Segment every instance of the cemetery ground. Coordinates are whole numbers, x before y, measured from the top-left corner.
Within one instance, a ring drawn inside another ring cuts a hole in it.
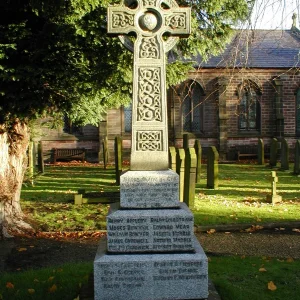
[[[209,276],[214,283],[222,299],[299,299],[300,285],[300,177],[294,176],[291,171],[283,172],[277,171],[278,179],[277,190],[283,199],[282,203],[274,205],[266,202],[266,195],[271,192],[271,173],[269,168],[249,162],[245,164],[219,164],[219,189],[211,190],[206,188],[206,166],[202,164],[201,182],[196,185],[196,191],[194,212],[196,234],[209,258]],[[74,163],[62,164],[45,166],[45,174],[36,177],[34,188],[27,183],[23,186],[21,198],[22,207],[27,219],[37,232],[16,236],[13,240],[3,241],[0,253],[0,270],[3,274],[0,278],[0,299],[79,299],[80,286],[86,283],[92,270],[92,264],[100,238],[105,234],[105,219],[110,204],[90,204],[74,205],[74,195],[80,189],[96,193],[117,192],[113,167],[104,170],[102,165]]]

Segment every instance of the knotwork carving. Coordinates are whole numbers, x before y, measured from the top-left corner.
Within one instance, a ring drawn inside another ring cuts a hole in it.
[[[157,1],[154,0],[143,0],[143,5],[146,6],[155,6],[155,2]]]
[[[159,49],[157,43],[157,41],[155,37],[144,37],[142,40],[140,50],[140,58],[152,58],[156,59],[159,58]]]
[[[162,132],[160,131],[137,131],[137,151],[162,151]]]
[[[186,26],[186,18],[185,14],[181,13],[174,13],[174,14],[167,16],[165,20],[166,24],[165,25],[170,27],[173,29],[184,29]]]
[[[129,14],[125,12],[117,12],[113,14],[112,23],[112,27],[115,28],[123,28],[129,26],[133,26],[134,24],[134,19],[133,15]]]
[[[139,121],[162,121],[161,110],[161,87],[160,68],[156,68],[139,68],[138,91],[137,119]]]

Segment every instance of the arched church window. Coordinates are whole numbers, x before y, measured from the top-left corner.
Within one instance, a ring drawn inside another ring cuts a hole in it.
[[[296,115],[296,134],[299,135],[300,135],[300,88],[298,88],[296,95],[296,109],[295,107]]]
[[[203,103],[204,93],[202,88],[198,82],[192,81],[188,81],[185,85],[182,96],[182,128],[184,132],[200,133],[203,129]]]
[[[261,125],[260,116],[260,91],[249,83],[242,87],[239,97],[240,101],[238,110],[239,120],[238,126],[240,131],[247,132],[256,131],[260,130]]]
[[[132,105],[131,103],[125,107],[124,105],[124,132],[127,133],[131,133],[132,129]]]

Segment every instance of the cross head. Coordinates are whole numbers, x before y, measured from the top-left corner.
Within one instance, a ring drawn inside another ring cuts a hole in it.
[[[171,0],[129,0],[118,6],[112,6],[108,7],[108,33],[121,36],[121,40],[126,47],[134,52],[133,89],[132,114],[132,134],[131,157],[130,166],[131,170],[163,170],[168,169],[169,165],[168,160],[168,132],[166,90],[166,53],[174,47],[179,37],[187,37],[190,33],[190,8],[180,8],[175,1]],[[127,35],[134,34],[135,37],[134,46]]]

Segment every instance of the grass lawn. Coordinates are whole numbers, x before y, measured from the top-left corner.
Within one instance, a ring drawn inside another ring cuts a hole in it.
[[[253,164],[221,164],[219,168],[219,188],[215,190],[206,189],[206,165],[202,166],[201,183],[196,185],[195,206],[193,210],[195,218],[195,225],[210,225],[243,223],[260,224],[266,222],[300,221],[300,178],[289,172],[276,171],[279,181],[277,185],[278,192],[283,198],[282,203],[274,205],[266,202],[266,195],[271,192],[271,170],[266,167]],[[119,187],[115,185],[114,169],[103,170],[102,166],[89,164],[63,164],[55,166],[46,166],[45,174],[37,177],[34,188],[28,185],[23,186],[21,197],[22,207],[28,218],[39,231],[81,231],[105,229],[105,218],[108,211],[108,204],[85,204],[78,206],[74,206],[74,196],[79,188],[94,192],[118,191]],[[213,256],[209,258],[209,275],[223,300],[299,299],[300,288],[300,260],[282,260],[274,258],[270,259],[265,257]],[[0,299],[76,299],[80,284],[87,282],[87,276],[92,270],[92,264],[74,264],[55,269],[44,269],[36,271],[4,274],[0,279]]]
[[[221,164],[219,167],[219,188],[215,190],[210,190],[206,188],[206,173],[204,168],[202,168],[202,182],[196,186],[196,194],[194,214],[196,225],[221,224],[252,223],[258,224],[266,222],[300,221],[300,177],[295,176],[290,172],[277,171],[277,175],[279,179],[277,186],[277,193],[281,195],[283,200],[280,204],[273,205],[266,201],[266,196],[271,193],[271,170],[264,166],[244,164]]]
[[[300,261],[291,259],[283,260],[272,258],[227,256],[223,257],[213,257],[209,258],[209,275],[223,300],[254,300],[299,299],[300,287]],[[79,294],[80,286],[88,281],[88,277],[92,270],[92,263],[76,263],[78,264],[64,265],[56,269],[50,268],[19,273],[9,273],[3,274],[0,278],[0,299],[28,300],[32,299],[41,300],[53,299],[76,300]]]
[[[92,271],[92,263],[82,263],[80,264],[72,264],[64,265],[58,268],[46,268],[38,270],[27,271],[19,273],[9,273],[1,274],[0,279],[0,300],[23,300],[27,299],[46,300],[60,299],[67,300],[80,299],[78,297],[81,285],[86,283],[90,274]]]
[[[271,171],[267,167],[247,164],[220,164],[219,169],[219,188],[215,190],[206,189],[206,166],[202,165],[201,183],[196,185],[195,207],[193,211],[195,218],[195,225],[209,225],[247,223],[260,224],[265,222],[300,221],[300,177],[295,176],[288,172],[277,171],[279,181],[276,188],[283,199],[282,203],[274,205],[266,202],[266,195],[271,193]],[[37,177],[34,187],[23,185],[21,197],[21,203],[24,211],[38,229],[45,231],[75,231],[102,230],[106,228],[105,217],[108,211],[108,204],[86,204],[79,206],[74,205],[74,196],[80,188],[90,192],[118,191],[119,187],[115,185],[114,168],[104,170],[102,166],[90,164],[85,165],[81,164],[63,164],[56,166],[46,166],[44,175]]]

